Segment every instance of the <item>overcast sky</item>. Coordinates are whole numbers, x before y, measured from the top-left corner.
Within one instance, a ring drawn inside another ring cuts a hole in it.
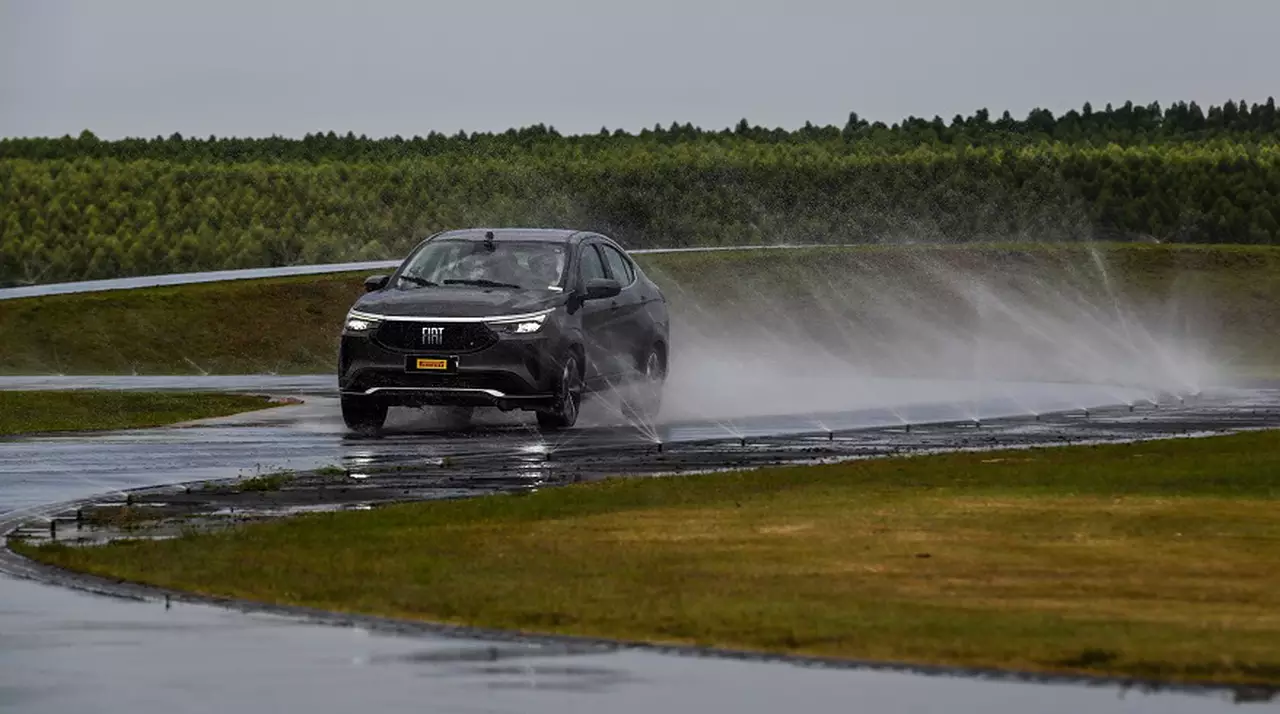
[[[850,110],[889,123],[908,115],[946,117],[983,107],[1023,115],[1035,105],[1059,111],[1092,103],[1194,100],[1206,103],[1280,95],[1280,0],[906,0],[881,2],[806,0],[650,0],[621,3],[604,0],[364,0],[346,3],[294,0],[0,0],[0,136],[55,136],[90,129],[103,138],[158,135],[291,136],[330,130],[380,136],[500,129],[542,122],[568,133],[689,122],[708,128],[731,126],[743,117],[765,126],[842,123]]]

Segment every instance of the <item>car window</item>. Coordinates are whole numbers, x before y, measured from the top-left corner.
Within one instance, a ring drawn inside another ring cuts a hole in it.
[[[491,244],[472,240],[439,240],[426,244],[401,272],[397,287],[404,289],[422,287],[426,283],[442,286],[483,282],[495,282],[529,288],[545,289],[560,286],[567,255],[566,245],[562,244],[533,241],[498,241]]]
[[[635,278],[633,266],[621,252],[609,245],[601,245],[601,249],[604,253],[613,276],[616,280],[624,286],[631,284]]]
[[[592,279],[600,279],[607,278],[605,267],[597,250],[593,245],[585,245],[582,251],[582,259],[579,270],[583,283]]]

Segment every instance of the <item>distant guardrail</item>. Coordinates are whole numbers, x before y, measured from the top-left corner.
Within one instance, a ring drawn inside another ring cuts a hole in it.
[[[227,281],[391,269],[399,265],[401,260],[375,261],[295,266],[140,276],[114,279],[34,285],[0,289],[0,300],[51,296],[56,295]],[[835,247],[831,244],[764,245],[642,249],[627,251],[633,254],[651,254],[806,248],[813,247]]]

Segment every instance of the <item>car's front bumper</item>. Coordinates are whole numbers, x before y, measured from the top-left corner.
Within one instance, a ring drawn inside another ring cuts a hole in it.
[[[339,388],[342,395],[368,398],[392,405],[409,406],[441,405],[494,406],[504,409],[537,409],[551,406],[560,369],[556,356],[564,353],[556,343],[556,336],[549,332],[544,335],[511,337],[503,336],[491,345],[478,351],[457,354],[444,351],[410,351],[388,348],[369,336],[343,335],[339,356]],[[455,368],[446,373],[412,372],[407,369],[406,360],[418,357],[450,359]]]

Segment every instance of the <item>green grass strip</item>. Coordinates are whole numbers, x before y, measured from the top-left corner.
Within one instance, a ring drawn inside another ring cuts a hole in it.
[[[265,397],[215,393],[96,391],[75,390],[71,391],[0,391],[0,435],[14,435],[55,432],[124,429],[152,427],[205,418],[224,416],[270,407],[270,402]]]

